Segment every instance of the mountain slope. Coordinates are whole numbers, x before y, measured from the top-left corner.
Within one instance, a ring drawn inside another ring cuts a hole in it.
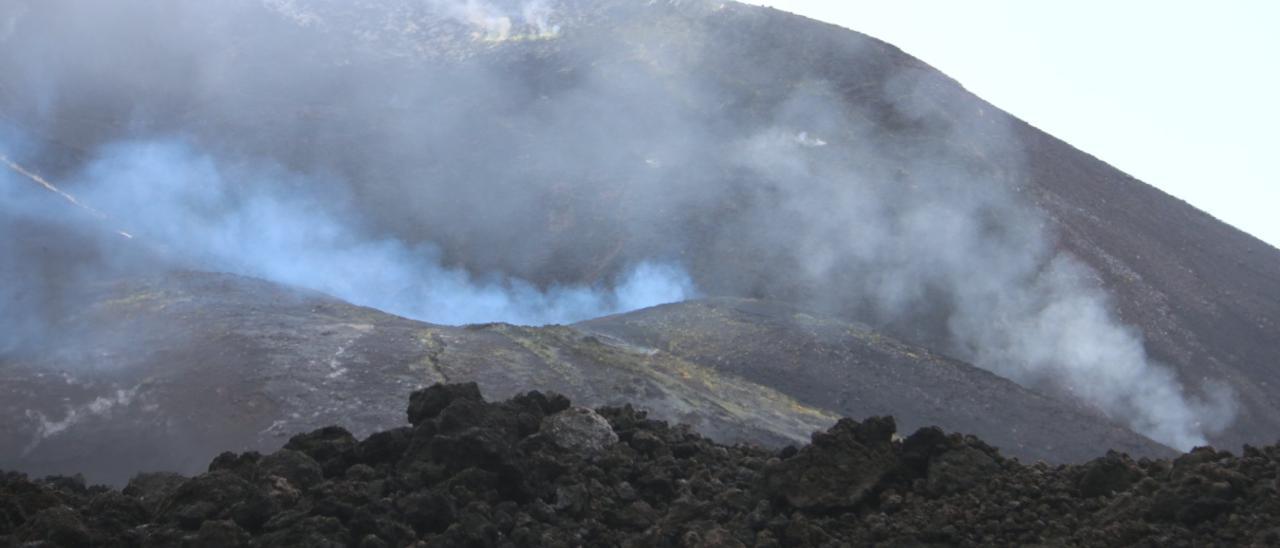
[[[1068,155],[1064,143],[1022,123],[1018,128],[1029,148],[1039,195],[1038,205],[1047,211],[1061,235],[1059,244],[1086,260],[1100,275],[1126,321],[1141,327],[1153,355],[1177,368],[1182,377],[1219,379],[1229,384],[1239,397],[1240,415],[1222,442],[1228,445],[1262,442],[1280,436],[1280,398],[1272,387],[1280,362],[1280,279],[1280,253],[1275,248],[1101,162],[1080,152]]]
[[[780,53],[781,43],[759,42],[758,49],[749,42],[742,58],[764,63],[761,74],[797,69],[782,60],[810,55],[818,58],[803,67],[841,66],[834,44],[857,45],[861,54],[887,67],[920,67],[929,73],[927,91],[918,95],[964,130],[960,137],[973,139],[971,158],[999,169],[1013,164],[1018,170],[1018,190],[1044,214],[1056,246],[1083,260],[1094,270],[1126,323],[1139,328],[1153,357],[1173,367],[1191,390],[1204,389],[1204,381],[1226,382],[1238,397],[1239,413],[1234,424],[1214,441],[1226,446],[1267,442],[1280,437],[1280,392],[1271,389],[1280,359],[1280,251],[1198,210],[1009,115],[972,94],[953,81],[889,45],[796,16],[775,12],[765,15],[745,8],[739,20],[756,23],[754,29],[737,21],[743,34],[790,36],[807,29],[814,42]],[[1018,151],[1014,162],[991,157],[980,147],[986,133],[1010,131]],[[868,75],[853,69],[822,73],[843,89],[864,90]],[[864,104],[881,100],[874,85],[871,92],[855,91],[843,95],[849,103]],[[925,334],[915,340],[927,346],[937,346],[933,335]]]
[[[451,328],[415,322],[310,293],[234,276],[190,272],[102,285],[80,314],[62,327],[80,338],[60,341],[57,353],[0,361],[0,467],[39,474],[83,472],[96,481],[122,482],[141,470],[196,471],[223,449],[273,451],[293,435],[339,421],[358,436],[404,424],[402,401],[407,392],[433,383],[463,379],[476,382],[489,397],[508,397],[530,390],[558,391],[594,405],[636,404],[661,418],[685,423],[718,440],[773,445],[798,442],[845,414],[864,415],[890,409],[904,417],[904,428],[930,423],[990,435],[1011,456],[1055,462],[1087,460],[1107,446],[1146,456],[1168,455],[1171,451],[1096,416],[1087,415],[977,369],[831,319],[803,315],[790,307],[742,300],[692,302],[566,327],[530,328],[499,324]],[[839,393],[818,388],[840,385]]]
[[[1031,460],[1078,462],[1093,457],[1092,443],[1132,454],[1150,454],[1151,448],[1121,426],[1106,427],[1106,419],[1086,409],[1075,408],[1026,389],[981,369],[834,318],[817,316],[777,303],[737,299],[713,299],[662,306],[576,324],[577,328],[594,333],[604,333],[637,344],[673,353],[723,374],[738,377],[784,392],[804,404],[828,410],[839,416],[860,417],[893,415],[905,432],[941,423],[956,431],[972,433],[1012,455]]]
[[[717,305],[739,324],[744,310],[723,300],[664,310],[672,319],[582,324],[622,339],[588,341],[571,328],[537,330],[500,325],[468,330],[407,322],[340,305],[337,316],[287,300],[266,307],[276,289],[184,287],[154,276],[173,268],[228,272],[310,289],[430,322],[455,321],[447,314],[496,295],[512,310],[559,311],[578,294],[620,288],[636,266],[655,261],[677,265],[702,294],[777,302],[906,343],[957,376],[919,378],[964,411],[956,430],[996,425],[974,394],[1001,393],[1035,411],[1036,422],[1013,434],[983,430],[1020,456],[1071,459],[1042,432],[1087,419],[1054,420],[1056,405],[1079,417],[1099,415],[1184,449],[1208,441],[1226,447],[1280,438],[1280,398],[1271,387],[1280,350],[1280,253],[983,102],[920,60],[858,33],[769,9],[714,2],[559,1],[530,12],[526,2],[164,2],[129,0],[98,11],[76,2],[23,0],[0,8],[8,26],[0,56],[0,151],[100,208],[107,220],[67,220],[66,203],[24,199],[41,188],[7,171],[0,172],[0,229],[23,236],[0,243],[0,311],[34,341],[65,341],[83,354],[58,355],[53,343],[2,357],[24,399],[45,390],[75,392],[75,409],[130,408],[136,382],[164,372],[177,393],[208,398],[239,430],[215,431],[199,451],[262,438],[276,420],[348,412],[373,425],[396,414],[358,395],[405,389],[420,379],[409,367],[437,350],[451,356],[452,382],[476,377],[496,398],[543,385],[589,403],[612,395],[616,376],[660,387],[649,403],[725,439],[796,435],[836,413],[889,412],[923,422],[945,419],[935,410],[884,409],[906,395],[871,393],[845,366],[874,366],[868,374],[907,393],[924,389],[886,371],[903,353],[814,335],[843,330],[747,321],[744,331],[781,329],[796,340],[832,344],[834,361],[802,345],[791,356],[719,327],[706,327],[716,347],[659,354],[660,371],[628,356],[679,342],[676,334],[643,325],[686,322]],[[117,325],[116,315],[84,322],[78,293],[99,305],[151,290],[172,284],[201,306],[182,323],[164,311]],[[781,377],[761,360],[737,362],[723,379],[715,370],[745,347],[786,365],[812,359],[816,379]],[[58,369],[113,371],[112,361],[149,364],[90,390],[61,378]],[[13,408],[35,432],[59,430],[66,406],[48,401]],[[1095,420],[1097,443],[1140,446]],[[764,402],[781,394],[811,408],[796,415]],[[138,280],[112,298],[96,281],[115,277]],[[484,365],[489,352],[523,365],[510,371]],[[1017,382],[1024,390],[964,368],[967,362]],[[253,400],[262,385],[272,403],[261,412]],[[225,370],[237,351],[249,370]],[[176,374],[208,362],[216,373]],[[13,440],[26,448],[31,430]]]

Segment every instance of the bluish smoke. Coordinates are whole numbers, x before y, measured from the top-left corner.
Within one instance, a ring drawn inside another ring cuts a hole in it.
[[[437,248],[428,244],[409,245],[395,238],[373,235],[360,225],[359,216],[347,208],[341,192],[319,190],[323,186],[313,179],[268,166],[222,168],[217,160],[178,141],[145,141],[107,146],[74,183],[81,197],[110,216],[120,228],[136,236],[139,244],[153,246],[181,266],[240,274],[320,291],[359,305],[368,306],[410,318],[437,323],[458,324],[498,321],[522,324],[566,323],[686,299],[696,294],[689,276],[677,265],[660,262],[640,262],[609,286],[556,285],[540,288],[524,280],[497,274],[475,276],[461,267],[445,265]]]

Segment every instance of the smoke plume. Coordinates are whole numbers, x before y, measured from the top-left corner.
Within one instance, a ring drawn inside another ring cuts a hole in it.
[[[813,39],[809,27],[779,27],[760,10],[715,2],[393,0],[353,3],[333,0],[119,1],[108,6],[65,0],[18,0],[0,7],[0,108],[5,122],[25,131],[21,157],[116,219],[167,264],[230,271],[322,290],[357,303],[436,322],[565,322],[689,297],[695,292],[781,299],[863,321],[900,337],[929,345],[1025,384],[1071,397],[1161,442],[1187,449],[1229,424],[1234,411],[1230,392],[1212,385],[1185,388],[1170,370],[1147,357],[1140,332],[1123,325],[1089,267],[1056,248],[1044,216],[1027,197],[1019,146],[997,116],[937,74],[872,40],[849,33]],[[60,292],[11,238],[4,245],[5,319],[42,304],[22,296]],[[68,226],[47,203],[29,203],[26,196],[3,205],[4,222]],[[31,190],[8,174],[4,197]]]
[[[495,273],[479,277],[441,264],[439,250],[428,244],[409,245],[390,237],[378,238],[351,224],[357,214],[343,210],[345,201],[332,193],[324,197],[308,194],[315,185],[276,168],[242,166],[229,173],[212,158],[198,154],[177,141],[118,143],[105,147],[73,181],[79,201],[94,204],[93,215],[66,219],[64,210],[42,221],[64,219],[62,229],[78,230],[96,240],[113,233],[139,237],[129,245],[146,246],[173,266],[243,274],[322,291],[349,301],[412,318],[451,324],[503,321],[525,324],[566,323],[694,297],[692,282],[679,266],[642,261],[606,287],[558,285],[540,289],[527,281]],[[4,195],[23,198],[6,200],[5,217],[40,216],[31,207],[32,185],[10,175],[4,181]],[[12,268],[27,270],[19,253],[5,253]],[[42,199],[39,208],[48,213],[52,204]],[[233,188],[228,178],[247,183]]]

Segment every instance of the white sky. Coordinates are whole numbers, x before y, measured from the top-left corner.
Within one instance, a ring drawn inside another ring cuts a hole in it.
[[[847,27],[890,42],[960,81],[967,89],[1009,112],[1136,177],[1280,248],[1280,83],[1280,1],[1086,0],[1065,1],[991,0],[747,0]]]

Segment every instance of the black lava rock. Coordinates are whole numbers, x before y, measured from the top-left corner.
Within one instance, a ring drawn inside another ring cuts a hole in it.
[[[1280,447],[1247,448],[1241,457],[1203,447],[1171,462],[1132,459],[1118,452],[1079,466],[1023,465],[975,438],[924,428],[904,440],[896,437],[892,418],[844,419],[825,432],[814,433],[812,444],[779,452],[755,447],[718,445],[685,429],[649,419],[635,408],[571,409],[566,398],[532,392],[501,403],[486,403],[474,385],[438,385],[412,394],[409,415],[412,425],[357,440],[342,428],[331,427],[296,436],[282,449],[269,455],[224,453],[213,460],[207,473],[189,479],[169,474],[140,474],[122,491],[87,485],[75,476],[32,480],[20,474],[0,473],[0,546],[24,544],[62,546],[317,546],[374,548],[396,546],[680,546],[759,547],[844,545],[1170,545],[1275,544],[1280,541],[1280,497],[1277,493]]]

